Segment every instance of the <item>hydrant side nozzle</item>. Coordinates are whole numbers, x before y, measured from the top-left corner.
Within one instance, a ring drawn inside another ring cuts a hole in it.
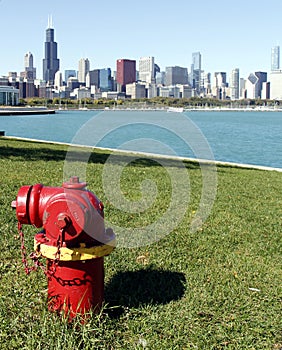
[[[41,184],[36,184],[32,186],[29,196],[28,207],[27,211],[29,216],[30,223],[35,226],[38,227],[42,227],[43,224],[41,215],[39,213],[41,205],[40,204],[41,196],[41,192],[44,186]]]
[[[33,186],[22,186],[18,192],[16,200],[12,202],[12,208],[15,205],[17,220],[22,224],[30,224],[29,214],[28,210],[30,194],[32,187]]]
[[[12,209],[16,209],[17,205],[16,204],[16,200],[13,200],[11,203],[11,205]]]

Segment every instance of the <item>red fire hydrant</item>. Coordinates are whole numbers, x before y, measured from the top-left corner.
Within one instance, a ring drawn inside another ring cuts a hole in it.
[[[104,262],[103,257],[111,253],[115,246],[115,235],[111,229],[105,229],[103,204],[94,194],[86,189],[86,183],[80,182],[78,177],[72,177],[69,182],[65,182],[62,187],[46,187],[41,184],[20,187],[16,201],[12,201],[12,207],[16,209],[20,235],[22,239],[22,254],[25,267],[27,273],[39,266],[44,267],[38,260],[41,256],[47,259],[45,272],[48,280],[48,306],[49,310],[65,314],[71,319],[78,314],[84,315],[91,310],[98,313],[104,301]],[[31,268],[27,265],[25,249],[23,239],[22,224],[32,225],[43,230],[34,236],[35,252],[30,255],[35,263],[35,267]]]

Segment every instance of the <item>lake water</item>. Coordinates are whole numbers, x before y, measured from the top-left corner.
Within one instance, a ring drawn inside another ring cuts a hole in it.
[[[221,161],[282,168],[282,112],[242,111],[190,111],[182,113],[169,113],[163,111],[59,111],[54,115],[14,116],[0,116],[0,130],[4,130],[6,135],[34,139],[87,145],[100,147],[129,150],[172,155],[191,158],[212,159]]]

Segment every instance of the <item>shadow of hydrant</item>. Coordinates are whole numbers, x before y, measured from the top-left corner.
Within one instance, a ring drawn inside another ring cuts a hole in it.
[[[173,300],[178,300],[184,295],[185,287],[185,277],[183,273],[149,268],[136,271],[131,271],[119,272],[105,285],[105,301],[113,311],[108,313],[111,317],[119,317],[124,311],[124,307],[136,307],[148,304],[166,304]]]

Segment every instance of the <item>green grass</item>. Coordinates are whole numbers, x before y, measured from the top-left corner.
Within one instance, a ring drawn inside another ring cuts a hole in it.
[[[281,312],[282,286],[281,261],[282,173],[221,166],[217,168],[218,183],[217,194],[211,213],[200,229],[194,233],[189,232],[189,226],[200,201],[202,186],[201,168],[195,163],[185,163],[191,186],[189,206],[183,220],[173,231],[155,243],[137,248],[118,248],[105,259],[105,305],[100,315],[92,315],[86,324],[81,325],[79,319],[71,325],[46,310],[47,284],[45,275],[39,271],[26,276],[22,267],[16,217],[10,206],[21,186],[39,183],[50,186],[62,186],[64,163],[67,150],[66,146],[25,142],[0,138],[1,185],[0,190],[0,242],[1,246],[0,265],[0,349],[160,349],[282,349],[282,321]],[[156,182],[156,199],[148,209],[140,213],[127,213],[115,207],[103,191],[102,172],[110,153],[98,151],[90,156],[87,168],[88,189],[94,192],[104,202],[106,218],[113,223],[125,227],[138,227],[152,223],[166,212],[171,192],[169,175],[166,170],[157,164],[157,160],[137,159],[124,155],[115,155],[113,159],[116,165],[128,163],[122,172],[121,190],[127,200],[136,202],[142,200],[140,185],[143,180],[150,179]],[[31,252],[36,229],[27,225],[24,228],[27,249]],[[166,167],[178,172],[178,163],[172,160]]]

